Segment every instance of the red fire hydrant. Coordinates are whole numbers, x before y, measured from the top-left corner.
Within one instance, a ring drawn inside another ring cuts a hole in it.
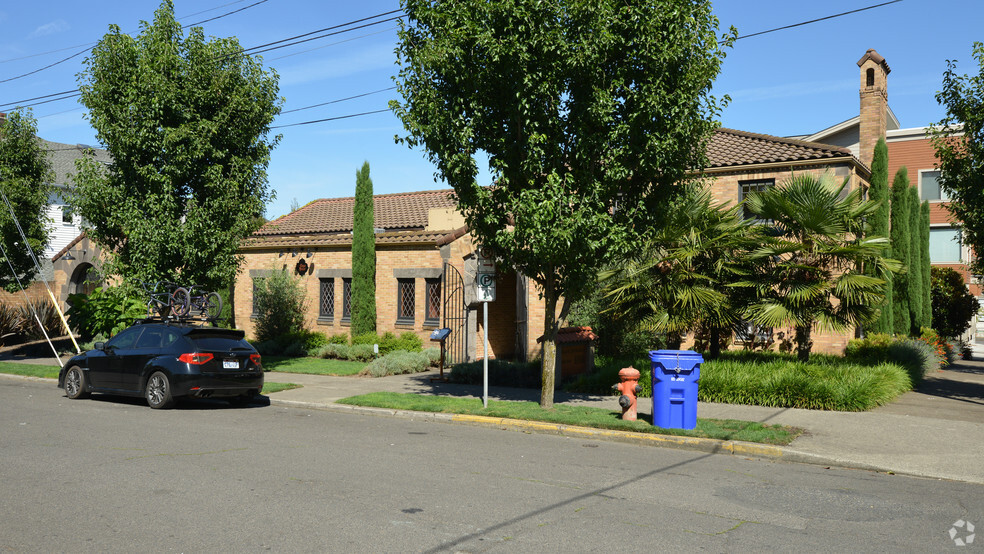
[[[622,393],[618,401],[623,411],[622,416],[622,420],[635,421],[637,418],[637,394],[643,389],[637,384],[640,377],[640,372],[631,367],[621,369],[619,373],[620,383],[612,387]]]

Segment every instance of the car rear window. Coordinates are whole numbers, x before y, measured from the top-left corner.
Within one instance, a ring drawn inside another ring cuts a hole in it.
[[[201,335],[189,337],[197,349],[205,351],[253,350],[246,340],[228,336],[222,336],[210,335],[206,336]]]

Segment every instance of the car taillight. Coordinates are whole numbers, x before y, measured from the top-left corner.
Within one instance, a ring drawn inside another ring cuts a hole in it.
[[[199,365],[204,364],[210,361],[215,357],[210,353],[186,353],[179,356],[179,361],[195,365]]]
[[[250,359],[257,367],[261,367],[261,355],[257,353],[258,354],[252,354],[250,355]]]

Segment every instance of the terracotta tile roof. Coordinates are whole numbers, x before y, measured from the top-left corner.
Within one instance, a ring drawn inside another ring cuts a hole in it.
[[[841,158],[852,159],[852,154],[848,148],[742,131],[719,127],[715,132],[708,146],[708,169],[767,163],[816,160],[820,161]]]
[[[351,232],[353,224],[354,197],[316,200],[293,212],[268,223],[256,232],[253,236],[285,235]],[[374,196],[374,213],[375,227],[388,230],[421,229],[428,224],[428,211],[433,208],[452,208],[456,205],[452,196],[453,190],[444,190],[378,195]]]
[[[351,233],[335,233],[333,234],[260,236],[254,235],[242,243],[241,249],[300,248],[313,247],[346,247],[351,245],[352,239]],[[403,231],[379,233],[375,235],[377,245],[412,244],[422,244],[433,245],[449,232],[445,230],[435,231],[427,231],[416,230],[412,231]]]

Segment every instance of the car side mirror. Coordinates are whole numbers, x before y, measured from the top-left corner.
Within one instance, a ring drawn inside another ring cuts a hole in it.
[[[98,350],[103,351],[105,348],[105,343],[103,342],[95,342],[93,346],[95,350]]]

